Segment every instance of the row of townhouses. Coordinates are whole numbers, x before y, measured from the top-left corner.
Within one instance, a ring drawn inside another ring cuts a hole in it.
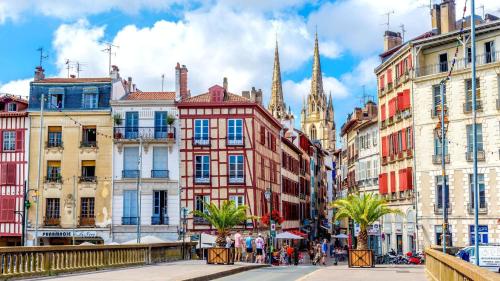
[[[118,67],[113,66],[110,77],[94,78],[46,78],[42,67],[36,67],[34,80],[30,84],[29,101],[12,95],[2,95],[0,101],[0,240],[3,245],[19,245],[25,239],[27,244],[48,245],[80,244],[84,242],[99,243],[121,243],[137,241],[138,233],[167,241],[178,240],[181,234],[211,233],[215,231],[207,221],[192,215],[193,210],[205,211],[204,203],[217,203],[232,199],[236,205],[247,205],[250,219],[237,228],[247,231],[264,231],[269,228],[256,218],[267,215],[271,208],[278,211],[285,220],[279,228],[312,238],[323,236],[329,233],[332,213],[326,210],[333,191],[333,154],[335,147],[335,127],[332,98],[327,99],[323,89],[318,42],[316,35],[311,89],[302,113],[301,130],[294,128],[295,118],[284,102],[277,42],[276,44],[271,99],[267,108],[263,104],[263,91],[254,89],[237,94],[230,92],[225,77],[223,84],[210,87],[207,92],[192,96],[188,87],[188,68],[178,64],[175,68],[175,91],[149,92],[141,91],[130,78],[122,80]]]
[[[394,249],[399,253],[420,250],[429,245],[441,245],[443,233],[443,209],[447,215],[447,243],[454,246],[465,246],[474,244],[474,222],[472,105],[470,17],[456,21],[455,1],[444,0],[432,6],[432,30],[404,43],[399,32],[386,31],[384,35],[384,52],[380,55],[381,63],[375,70],[378,88],[378,103],[368,101],[363,108],[357,108],[348,117],[340,132],[342,147],[333,153],[336,168],[334,196],[344,197],[353,192],[367,192],[378,193],[386,199],[391,207],[399,209],[402,214],[384,216],[381,220],[369,229],[370,246],[379,253]],[[500,243],[500,53],[495,49],[500,43],[500,21],[497,17],[487,14],[484,19],[475,15],[476,26],[477,102],[477,129],[479,208],[479,237],[482,243]],[[441,109],[440,84],[444,80],[445,141],[441,143],[440,120]],[[355,226],[345,220],[336,231],[356,232]],[[443,182],[441,167],[443,157],[446,167],[446,175]]]

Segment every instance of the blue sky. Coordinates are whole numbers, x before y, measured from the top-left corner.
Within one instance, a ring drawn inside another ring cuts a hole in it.
[[[374,68],[379,62],[377,55],[382,51],[385,12],[392,10],[390,30],[400,31],[399,24],[405,24],[407,39],[430,29],[430,20],[426,0],[386,0],[380,1],[358,0],[328,1],[282,0],[278,1],[212,0],[146,0],[70,1],[0,0],[0,38],[4,39],[0,47],[0,92],[24,95],[28,93],[28,84],[39,61],[37,47],[44,47],[49,57],[44,63],[47,76],[66,76],[65,59],[84,64],[80,77],[104,76],[108,67],[103,42],[107,41],[119,46],[112,58],[114,64],[119,65],[122,77],[132,76],[139,90],[160,90],[161,75],[165,74],[166,89],[174,90],[174,67],[176,62],[187,65],[189,72],[189,84],[192,94],[202,93],[214,84],[221,83],[223,77],[228,77],[230,91],[238,93],[253,86],[262,89],[267,104],[271,86],[274,42],[277,33],[280,49],[280,57],[285,98],[299,121],[303,97],[309,93],[314,33],[318,29],[325,92],[333,94],[337,129],[343,124],[347,115],[355,106],[359,106],[364,84],[368,95],[376,96]],[[497,8],[484,1],[487,10]],[[457,6],[463,5],[462,0],[457,2]]]

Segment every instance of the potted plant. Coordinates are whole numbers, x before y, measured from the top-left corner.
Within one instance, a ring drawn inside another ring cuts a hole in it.
[[[349,218],[359,225],[360,229],[358,236],[357,249],[349,251],[349,260],[348,258],[349,267],[374,267],[373,251],[368,249],[368,233],[367,228],[374,223],[384,215],[394,213],[399,214],[403,213],[399,210],[389,208],[385,200],[378,195],[372,194],[368,194],[350,194],[347,198],[334,201],[330,205],[331,208],[336,208],[336,211],[334,220],[339,220]]]
[[[167,135],[169,139],[173,139],[175,136],[174,132],[173,125],[175,121],[176,120],[174,116],[170,114],[168,114],[166,120],[167,125],[168,123],[169,128],[168,133]]]
[[[199,211],[197,210],[193,211],[194,216],[200,217],[208,222],[217,230],[216,247],[208,249],[208,253],[207,264],[234,264],[234,256],[231,249],[225,247],[226,243],[226,237],[230,234],[230,230],[234,227],[244,222],[247,218],[246,212],[247,206],[242,205],[237,207],[233,201],[224,201],[220,208],[213,203],[208,203],[202,202],[206,211]]]
[[[118,129],[117,127],[121,126],[123,121],[119,113],[115,113],[113,116],[114,123],[115,125],[115,130],[114,128],[115,134],[114,132],[115,138],[120,139],[122,136],[122,134],[119,127]]]

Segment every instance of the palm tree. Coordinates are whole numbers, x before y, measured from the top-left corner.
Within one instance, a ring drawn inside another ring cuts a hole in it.
[[[209,222],[217,231],[217,235],[216,244],[219,247],[223,247],[226,242],[226,238],[232,228],[237,225],[242,223],[247,219],[246,212],[247,206],[241,205],[236,207],[234,201],[224,201],[220,208],[213,203],[207,203],[203,202],[204,207],[206,211],[200,211],[196,210],[192,212],[194,215],[202,218]]]
[[[336,208],[335,220],[346,218],[350,218],[361,227],[358,236],[357,250],[367,250],[368,248],[367,242],[368,238],[367,227],[372,224],[384,215],[394,213],[398,214],[403,213],[399,210],[389,208],[384,200],[379,195],[369,194],[352,194],[344,199],[340,199],[330,203],[330,208]]]

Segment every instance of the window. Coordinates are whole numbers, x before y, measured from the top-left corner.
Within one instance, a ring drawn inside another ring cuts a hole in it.
[[[125,138],[130,139],[135,139],[139,137],[138,131],[139,121],[139,116],[138,112],[126,112],[125,117]]]
[[[436,179],[436,205],[438,209],[442,209],[443,207],[443,199],[442,201],[443,195],[443,187],[442,176],[436,176],[435,181]],[[444,189],[444,191],[446,207],[449,208],[449,185],[448,176],[445,176],[446,186]]]
[[[3,162],[5,163],[0,163],[0,185],[12,185],[16,184],[17,163],[7,163]]]
[[[478,225],[478,240],[479,244],[487,244],[488,242],[488,225]],[[475,225],[471,225],[469,226],[470,238],[470,244],[471,246],[475,245],[474,240],[475,242]],[[474,256],[474,254],[471,255]]]
[[[204,203],[206,204],[210,204],[210,196],[208,195],[196,195],[195,198],[195,210],[206,213],[209,211],[207,210],[209,209],[205,208]]]
[[[50,88],[48,94],[46,101],[47,105],[47,109],[60,109],[64,108],[64,88]]]
[[[441,144],[442,140],[440,136],[439,138],[438,135],[435,130],[434,133],[434,155],[442,155],[442,148]],[[444,146],[445,152],[445,156],[448,155],[448,142],[445,133]]]
[[[228,145],[242,145],[243,143],[243,120],[241,119],[229,119],[228,122],[227,135],[228,133]]]
[[[96,147],[96,126],[84,126],[83,128],[82,141],[81,146],[84,147]]]
[[[244,178],[244,156],[242,155],[230,155],[228,156],[229,160],[229,183],[244,183],[245,179]]]
[[[95,173],[96,169],[95,164],[95,160],[83,160],[82,163],[82,174],[80,180],[82,182],[96,182],[96,178]]]
[[[160,191],[154,191],[153,194],[153,214],[151,220],[151,224],[154,225],[165,225],[169,224],[167,208],[167,197],[168,191],[164,190]]]
[[[3,195],[0,199],[0,222],[15,222],[16,212],[15,214],[16,208],[16,197],[14,196],[9,196]]]
[[[440,88],[440,84],[436,85],[433,85],[433,116],[439,116],[437,115],[441,113],[438,111],[441,107],[441,103]],[[446,87],[443,87],[444,91],[444,99],[445,109],[446,107]]]
[[[46,201],[46,214],[45,212],[46,219],[59,219],[60,217],[60,199],[58,198],[47,198]]]
[[[9,103],[7,105],[7,111],[12,112],[18,111],[17,110],[17,104],[13,102]]]
[[[230,201],[233,201],[236,207],[243,206],[245,205],[244,200],[244,196],[242,195],[230,195],[229,198]]]
[[[472,154],[473,150],[473,129],[472,125],[468,125],[466,126],[467,138],[467,152]],[[482,130],[482,125],[480,124],[476,124],[477,134],[476,143],[477,141],[477,150],[479,151],[483,151],[483,147]]]
[[[310,130],[310,136],[311,140],[315,140],[317,139],[316,130],[315,126],[313,124]]]
[[[168,151],[167,147],[164,147],[157,146],[153,147],[153,168],[151,172],[151,177],[154,178],[167,178],[169,177],[168,166]]]
[[[95,198],[91,197],[84,197],[86,198],[81,198],[80,221],[80,226],[94,226],[95,224],[94,208],[95,204]]]
[[[484,174],[477,174],[478,189],[479,197],[479,208],[483,209],[486,208],[485,184],[484,178]],[[470,197],[470,208],[473,209],[475,205],[474,194],[474,189],[473,174],[469,174]]]
[[[466,55],[467,63],[471,63],[472,61],[472,51],[471,47],[467,47],[466,51]]]
[[[263,145],[265,145],[266,139],[266,133],[265,128],[262,124],[260,127],[260,143]]]
[[[406,142],[407,142],[406,146],[409,151],[412,147],[412,134],[411,129],[412,131],[411,127],[408,127],[406,130]]]
[[[16,132],[14,131],[4,131],[3,134],[3,146],[2,144],[3,151],[15,151],[16,149]]]
[[[484,44],[485,48],[484,53],[485,51],[485,61],[486,63],[490,63],[495,61],[495,54],[494,41],[489,41],[491,42],[487,42]]]
[[[155,112],[155,138],[167,138],[167,121],[168,113],[163,111],[161,112]]]
[[[448,70],[448,64],[447,53],[444,53],[439,55],[439,71],[442,72],[447,72]]]
[[[56,182],[61,183],[61,162],[59,161],[48,161],[47,164],[47,182]]]
[[[123,207],[122,224],[125,225],[136,225],[138,221],[138,217],[137,216],[138,212],[137,201],[137,191],[135,190],[124,190],[123,193]]]
[[[138,166],[139,162],[139,148],[140,147],[137,146],[133,147],[124,147],[123,161],[123,166],[122,177],[125,178],[134,178],[138,177],[139,173]]]
[[[210,181],[210,159],[209,155],[196,155],[195,158],[195,183],[209,183]]]
[[[84,87],[83,89],[82,102],[82,107],[88,109],[93,109],[98,107],[98,88],[94,86],[95,87]]]
[[[373,131],[372,138],[372,142],[374,147],[376,147],[378,144],[378,135],[376,131],[374,133]]]
[[[48,140],[47,147],[62,147],[62,127],[58,126],[49,126],[48,129]]]
[[[209,145],[209,120],[207,119],[196,119],[198,120],[194,120],[194,144],[197,145]]]
[[[442,225],[435,225],[436,245],[442,245],[442,239],[443,229]],[[451,225],[448,225],[447,230],[446,239],[446,243],[448,246],[452,246],[452,244]]]
[[[466,101],[464,111],[468,112],[472,111],[472,81],[471,79],[467,79],[466,81],[465,79],[466,95]],[[479,78],[476,78],[476,93],[477,109],[481,109],[482,107],[480,99],[481,95],[480,94],[480,82]]]

